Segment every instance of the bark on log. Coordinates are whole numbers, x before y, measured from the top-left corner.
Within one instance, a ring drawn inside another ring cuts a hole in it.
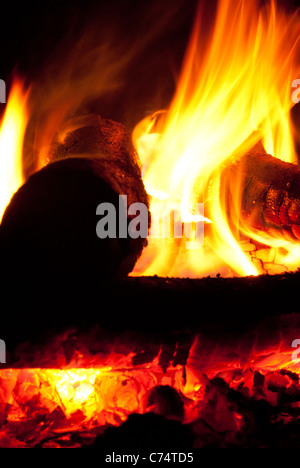
[[[247,154],[225,169],[222,175],[222,187],[228,202],[229,216],[232,197],[236,197],[236,186],[240,183],[241,191],[241,219],[250,228],[269,235],[275,238],[284,238],[295,241],[300,241],[300,167],[295,164],[284,162],[268,154],[260,153]]]
[[[71,119],[63,124],[61,128],[59,129],[49,150],[49,161],[51,162],[71,157],[92,158],[100,158],[103,164],[103,169],[105,172],[105,177],[109,180],[109,184],[119,193],[128,195],[128,205],[138,201],[148,206],[148,196],[145,190],[141,175],[141,168],[138,156],[132,142],[131,136],[123,125],[109,119],[105,119],[98,115],[88,114]]]
[[[88,270],[95,271],[99,279],[109,279],[126,275],[132,270],[147,241],[145,238],[119,238],[118,224],[119,204],[119,195],[127,195],[128,203],[141,202],[148,206],[148,198],[143,184],[136,154],[131,144],[129,136],[122,125],[96,116],[88,116],[87,118],[75,119],[75,127],[69,124],[63,141],[60,131],[49,158],[51,162],[41,170],[32,175],[13,197],[4,214],[0,229],[0,257],[2,268],[20,274],[25,273],[29,267],[37,274],[53,274],[60,278],[66,275],[82,275]],[[96,225],[100,218],[96,214],[96,207],[103,202],[110,203],[115,206],[117,217],[116,238],[99,239],[96,234]],[[127,226],[132,217],[124,213]]]

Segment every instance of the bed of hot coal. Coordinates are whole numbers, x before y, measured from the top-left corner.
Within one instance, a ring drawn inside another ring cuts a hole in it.
[[[213,447],[300,447],[300,394],[299,367],[292,366],[292,342],[300,337],[300,324],[298,306],[298,288],[300,273],[242,278],[205,278],[197,280],[150,277],[138,278],[131,277],[100,286],[95,270],[78,277],[46,277],[38,272],[35,276],[7,278],[4,271],[1,322],[1,337],[7,344],[7,363],[1,364],[0,407],[0,447],[69,447],[125,449],[185,449]],[[126,364],[117,363],[118,377],[113,377],[118,395],[125,389],[144,387],[144,402],[142,408],[131,404],[131,410],[121,417],[117,414],[110,418],[102,416],[87,425],[80,409],[67,416],[62,402],[54,402],[50,408],[43,406],[40,395],[32,389],[34,378],[29,376],[28,370],[63,368],[76,361],[77,352],[77,367],[83,367],[78,356],[89,357],[89,367],[93,368],[93,358],[109,356],[125,356]],[[3,372],[19,371],[19,377],[7,389]],[[179,390],[180,385],[191,384],[191,368],[193,377],[193,399]],[[138,381],[141,370],[154,378],[145,385]],[[19,420],[18,410],[23,414]],[[57,344],[62,335],[64,340]]]

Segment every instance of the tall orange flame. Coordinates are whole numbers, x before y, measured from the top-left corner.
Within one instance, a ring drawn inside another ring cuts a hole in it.
[[[202,18],[200,9],[197,16],[175,95],[164,119],[156,125],[152,115],[137,125],[133,134],[134,142],[144,165],[144,177],[146,188],[151,186],[152,203],[162,197],[170,203],[180,201],[182,213],[193,212],[195,201],[204,203],[205,214],[212,222],[208,227],[202,249],[185,251],[176,239],[170,243],[170,250],[157,249],[155,255],[148,249],[149,255],[145,253],[136,269],[135,274],[152,274],[178,276],[201,276],[207,274],[222,273],[230,275],[256,275],[260,272],[244,252],[239,242],[246,235],[253,239],[253,233],[240,231],[240,235],[234,235],[229,225],[233,222],[239,231],[240,227],[239,213],[230,213],[230,223],[220,191],[220,170],[232,162],[235,157],[245,154],[259,141],[276,157],[295,163],[296,159],[289,116],[289,111],[293,104],[291,97],[291,83],[300,72],[296,54],[300,36],[300,20],[297,14],[290,16],[277,8],[275,2],[271,0],[266,8],[259,9],[257,2],[220,0],[213,29],[208,43],[202,39]],[[293,262],[298,266],[300,262],[299,248],[277,240],[273,245],[294,249]],[[269,246],[273,246],[272,242],[259,238]],[[241,195],[237,189],[237,207]]]
[[[0,222],[7,206],[12,196],[16,191],[24,182],[22,161],[23,151],[23,144],[24,136],[28,120],[27,104],[29,93],[25,91],[23,86],[20,80],[16,79],[13,84],[5,112],[0,125]]]

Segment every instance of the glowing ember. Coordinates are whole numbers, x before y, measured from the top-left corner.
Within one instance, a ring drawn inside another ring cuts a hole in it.
[[[259,351],[254,350],[245,358],[230,357],[230,353],[221,355],[212,354],[206,359],[200,359],[197,339],[190,351],[185,368],[180,365],[174,367],[170,365],[164,373],[158,363],[158,356],[150,363],[137,366],[129,365],[133,355],[124,356],[125,367],[118,367],[118,359],[112,355],[106,358],[112,362],[116,358],[116,364],[111,366],[99,366],[91,368],[74,368],[70,362],[70,367],[63,369],[36,368],[30,369],[0,369],[0,406],[2,410],[0,433],[0,446],[35,446],[65,433],[78,431],[85,432],[92,439],[108,426],[119,426],[133,413],[155,412],[171,419],[178,419],[184,424],[193,424],[203,418],[209,424],[217,424],[216,430],[221,430],[216,421],[223,416],[219,409],[213,415],[208,412],[212,389],[216,382],[224,381],[224,385],[256,400],[263,399],[274,407],[280,403],[284,390],[288,393],[295,392],[299,385],[300,369],[299,360],[293,356],[294,349],[282,347],[272,347]],[[175,408],[171,414],[163,400],[163,392],[153,389],[171,388],[177,391],[184,407],[183,414]],[[228,425],[228,418],[235,421],[235,432],[241,431],[246,423],[245,416],[227,408],[226,417],[222,424]],[[283,420],[288,407],[278,415],[278,421]]]

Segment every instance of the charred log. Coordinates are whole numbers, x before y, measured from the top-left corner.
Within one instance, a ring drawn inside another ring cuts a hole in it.
[[[117,214],[123,209],[123,218],[127,227],[132,217],[128,215],[125,206],[120,205],[120,195],[126,195],[128,205],[138,201],[148,206],[148,199],[142,180],[136,154],[130,143],[130,138],[122,125],[96,116],[86,118],[76,119],[68,125],[64,142],[59,132],[49,155],[50,163],[42,169],[30,176],[26,183],[16,192],[4,214],[0,230],[0,256],[2,267],[16,274],[25,275],[29,268],[36,276],[49,273],[60,277],[81,275],[91,269],[97,272],[97,279],[107,279],[126,275],[131,271],[147,240],[142,237],[132,238],[128,235],[119,238],[119,217],[116,215],[116,235],[100,239],[96,234],[96,226],[99,218],[96,214],[97,206],[101,203],[111,203],[115,208]]]
[[[233,197],[236,197],[235,187],[240,183],[241,201],[241,208],[240,213],[241,219],[247,227],[276,238],[284,238],[288,240],[299,241],[300,237],[300,167],[295,164],[284,162],[267,154],[260,153],[246,154],[225,170],[222,175],[222,186],[228,201],[228,208],[230,212]]]

